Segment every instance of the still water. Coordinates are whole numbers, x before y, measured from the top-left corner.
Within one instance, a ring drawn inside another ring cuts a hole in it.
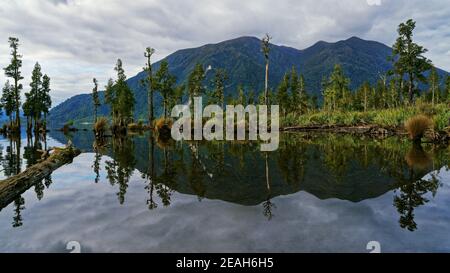
[[[54,132],[45,139],[16,139],[0,138],[0,180],[21,171],[39,159],[38,150],[47,147],[62,146],[70,139],[83,153],[25,192],[12,203],[3,205],[0,212],[0,252],[70,252],[65,247],[70,240],[80,242],[82,252],[360,252],[370,252],[366,248],[368,241],[379,241],[382,252],[450,252],[450,173],[449,168],[450,148],[428,145],[414,146],[409,141],[395,138],[376,140],[348,136],[289,134],[282,135],[279,150],[263,154],[255,143],[247,142],[222,143],[210,142],[161,142],[148,135],[109,140],[106,147],[100,147],[90,132],[79,132],[68,136]]]

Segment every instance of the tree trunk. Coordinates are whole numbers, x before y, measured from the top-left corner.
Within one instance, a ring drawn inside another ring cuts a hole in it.
[[[413,78],[412,74],[409,74],[409,85],[408,89],[409,87],[408,93],[410,106],[411,105],[413,104],[414,97],[413,90]]]
[[[24,192],[34,185],[36,183],[41,181],[59,167],[72,161],[74,157],[78,156],[81,152],[79,150],[72,147],[68,147],[63,149],[57,149],[45,160],[30,167],[23,172],[14,176],[8,178],[4,180],[0,181],[0,210],[8,205]]]
[[[269,104],[268,99],[268,78],[269,64],[268,60],[266,60],[265,73],[265,104],[267,105]]]
[[[148,99],[148,120],[149,126],[152,126],[153,120],[153,99],[152,80],[152,72],[151,68],[150,57],[148,59],[148,65],[149,69],[148,76],[148,95],[147,93]]]

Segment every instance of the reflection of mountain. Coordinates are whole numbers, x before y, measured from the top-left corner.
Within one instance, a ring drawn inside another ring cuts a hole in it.
[[[154,181],[161,182],[171,189],[181,193],[196,195],[200,198],[217,199],[244,205],[256,205],[276,196],[291,194],[300,191],[306,191],[321,199],[336,198],[354,202],[377,197],[402,185],[409,183],[409,168],[404,159],[410,145],[392,138],[378,142],[370,140],[361,140],[343,136],[330,138],[331,136],[320,137],[307,141],[298,135],[287,135],[282,138],[279,150],[269,155],[270,191],[266,182],[264,157],[255,144],[205,143],[200,144],[178,143],[162,148],[155,145],[154,155],[156,175]],[[149,168],[149,144],[147,135],[133,138],[134,160],[133,166],[143,174],[147,173]],[[81,132],[73,135],[72,140],[75,146],[87,152],[92,152],[93,135],[89,132]],[[421,177],[432,170],[429,166],[420,170],[415,170],[414,178]],[[50,136],[64,143],[65,137],[58,133]],[[108,155],[117,161],[115,153],[109,148]],[[434,168],[439,169],[443,163],[435,162]]]

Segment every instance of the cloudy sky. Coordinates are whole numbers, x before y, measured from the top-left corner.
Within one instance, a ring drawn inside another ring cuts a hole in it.
[[[450,9],[449,0],[335,0],[278,0],[224,0],[220,1],[192,0],[135,0],[129,1],[109,0],[0,0],[0,67],[6,66],[9,60],[7,38],[14,35],[20,39],[20,51],[24,57],[24,84],[27,91],[32,67],[37,60],[52,80],[54,105],[75,94],[90,92],[92,77],[97,77],[102,87],[114,73],[113,67],[117,58],[122,58],[127,76],[132,76],[141,70],[144,64],[143,50],[150,45],[156,49],[155,61],[179,49],[200,46],[206,43],[214,43],[244,35],[261,36],[268,31],[273,37],[273,42],[301,49],[309,46],[319,40],[333,42],[355,36],[392,45],[395,39],[397,25],[409,18],[417,20],[416,40],[430,50],[428,55],[438,67],[450,71]],[[5,77],[0,72],[0,84],[4,85]]]

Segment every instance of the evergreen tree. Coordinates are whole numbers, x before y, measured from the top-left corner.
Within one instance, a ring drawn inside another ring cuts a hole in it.
[[[236,102],[236,104],[244,105],[246,104],[247,100],[244,89],[242,85],[239,85],[238,88],[238,98]]]
[[[111,78],[108,82],[105,92],[105,101],[111,106],[111,110],[113,122],[114,126],[121,128],[125,128],[127,124],[133,120],[134,107],[135,103],[133,91],[129,87],[126,82],[126,76],[123,68],[121,59],[118,59],[115,68],[114,68],[117,73],[117,79],[114,83]]]
[[[447,77],[445,82],[444,93],[444,97],[448,104],[449,103],[450,105],[450,75],[448,76]]]
[[[205,78],[205,72],[202,65],[199,63],[197,63],[194,69],[189,76],[188,81],[188,91],[191,104],[193,104],[193,97],[202,96],[205,92],[204,82]]]
[[[42,77],[41,66],[37,63],[36,63],[32,72],[31,79],[30,88],[29,92],[25,93],[26,101],[23,106],[24,114],[26,111],[27,117],[27,122],[29,119],[30,123],[27,126],[29,131],[33,127],[36,132],[38,131],[39,123],[41,115],[43,108],[43,104],[41,92],[42,92]]]
[[[52,102],[51,101],[50,90],[51,92],[50,85],[50,78],[45,73],[42,79],[42,88],[40,93],[41,95],[42,110],[44,117],[44,129],[46,129],[47,120],[47,116],[50,110]]]
[[[126,82],[126,76],[123,68],[121,59],[118,59],[115,69],[117,73],[117,79],[115,85],[117,96],[117,103],[116,108],[119,113],[119,123],[122,127],[126,125],[133,120],[134,108],[135,102],[133,93]]]
[[[98,91],[98,82],[96,78],[93,78],[94,87],[92,91],[93,104],[94,110],[94,123],[98,122],[97,121],[97,110],[99,106],[100,108],[100,101]]]
[[[429,85],[429,92],[431,95],[432,106],[434,107],[436,101],[439,102],[439,94],[440,96],[439,83],[440,79],[436,69],[435,67],[432,67],[429,77],[428,81]]]
[[[106,86],[105,87],[105,102],[110,105],[110,114],[112,118],[113,124],[117,123],[116,122],[115,117],[116,119],[116,112],[115,114],[114,104],[116,100],[116,94],[114,88],[114,83],[113,79],[110,78],[108,81]]]
[[[4,69],[6,77],[12,78],[14,83],[12,87],[13,92],[14,103],[15,119],[15,123],[17,130],[20,130],[20,114],[19,110],[21,105],[20,97],[20,93],[23,87],[20,82],[23,78],[20,70],[22,66],[22,59],[21,61],[22,56],[18,52],[19,40],[13,37],[9,37],[9,45],[11,49],[11,61],[9,65]]]
[[[288,106],[290,102],[289,98],[289,94],[288,91],[290,87],[290,78],[288,74],[286,73],[283,78],[278,88],[277,97],[277,101],[281,111],[282,117],[286,117],[288,110]]]
[[[167,61],[163,60],[160,65],[159,71],[158,69],[153,80],[153,89],[159,92],[163,98],[163,108],[164,118],[166,119],[168,115],[168,108],[170,104],[170,101],[174,94],[174,92],[176,80],[175,76],[171,75],[169,71],[169,66]],[[195,90],[193,91],[199,91]]]
[[[349,85],[350,81],[344,74],[342,67],[338,64],[336,64],[333,71],[328,80],[325,84],[324,101],[324,106],[327,106],[329,110],[335,110],[348,109],[348,106],[351,105],[351,94],[349,89]]]
[[[149,125],[152,125],[154,117],[154,95],[152,83],[152,77],[153,79],[152,70],[151,58],[154,53],[155,53],[155,49],[151,48],[152,47],[147,47],[145,52],[144,55],[147,59],[147,62],[145,67],[144,68],[145,73],[146,72],[147,76],[145,80],[145,83],[147,87],[147,94],[148,114],[148,121]]]
[[[15,110],[15,106],[14,87],[10,84],[9,80],[7,80],[3,89],[3,91],[1,99],[1,105],[2,105],[6,115],[9,117],[10,125],[12,122],[12,116]]]
[[[269,103],[268,77],[269,69],[269,60],[270,46],[270,42],[271,38],[268,33],[262,38],[261,43],[261,49],[263,53],[265,61],[265,89],[264,93],[265,101],[265,105],[268,105]]]
[[[215,73],[214,79],[213,82],[214,87],[210,97],[211,98],[211,102],[212,104],[216,104],[222,107],[223,109],[224,105],[224,99],[225,83],[228,78],[227,74],[226,74],[225,70],[221,69],[217,69]]]
[[[400,24],[397,31],[399,36],[393,46],[393,55],[391,59],[394,63],[393,73],[400,74],[398,75],[402,80],[405,73],[408,81],[408,100],[411,105],[414,99],[415,85],[416,81],[425,83],[426,79],[422,73],[430,69],[431,63],[427,58],[422,55],[428,51],[425,48],[413,42],[413,31],[415,28],[415,23],[411,18],[406,22]]]

